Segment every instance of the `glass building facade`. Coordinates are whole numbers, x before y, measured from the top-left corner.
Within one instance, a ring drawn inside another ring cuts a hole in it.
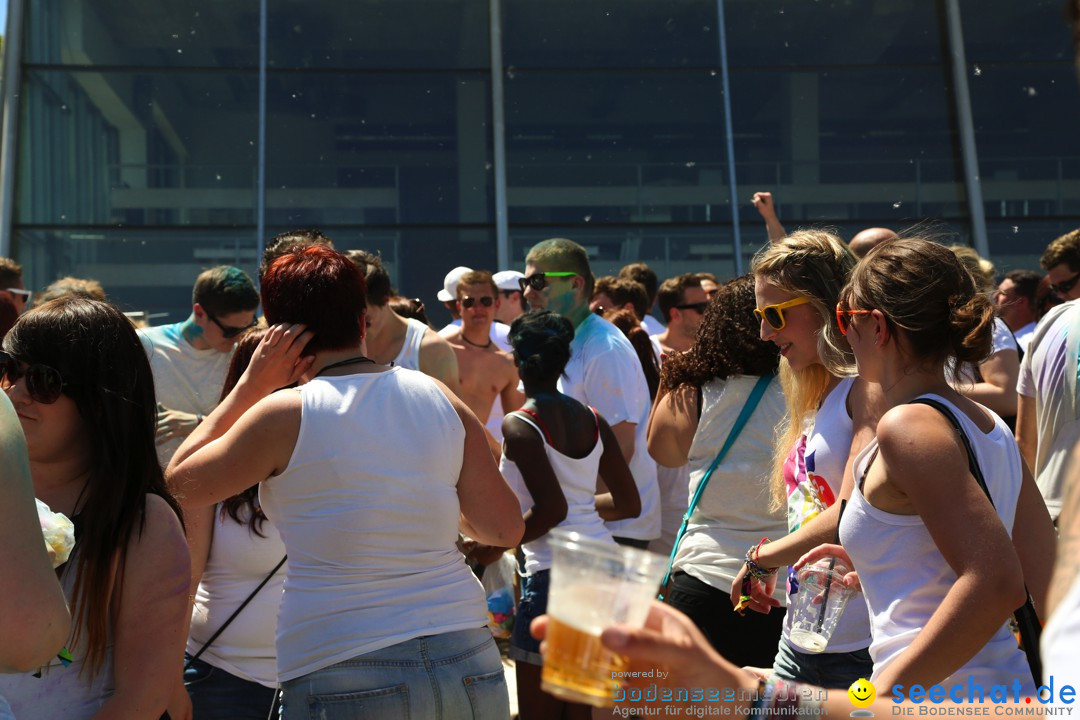
[[[1061,0],[990,3],[966,0],[212,0],[148,3],[129,0],[9,0],[0,251],[22,262],[31,289],[68,274],[99,279],[119,305],[179,319],[188,315],[192,280],[205,267],[229,262],[253,272],[262,242],[285,229],[319,227],[340,247],[381,251],[401,292],[433,304],[445,272],[455,265],[521,269],[526,249],[542,238],[565,235],[588,247],[598,274],[644,259],[662,276],[698,269],[732,276],[765,240],[763,224],[748,200],[756,190],[773,191],[785,226],[827,225],[847,237],[867,226],[900,228],[931,218],[934,231],[987,250],[1000,268],[1033,267],[1048,241],[1080,224],[1080,91]]]

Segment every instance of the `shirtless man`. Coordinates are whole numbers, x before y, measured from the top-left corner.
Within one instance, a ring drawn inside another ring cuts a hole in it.
[[[485,271],[471,271],[461,277],[456,289],[458,310],[462,319],[462,325],[443,335],[455,352],[460,376],[460,397],[479,418],[489,417],[495,398],[499,397],[505,412],[520,408],[525,397],[517,390],[519,379],[513,356],[498,349],[490,335],[490,329],[501,300],[500,295],[491,274]]]
[[[450,345],[434,331],[420,321],[399,317],[388,305],[392,292],[390,277],[378,256],[362,250],[350,250],[345,253],[358,266],[365,277],[367,308],[366,316],[367,326],[366,344],[368,356],[377,363],[386,364],[392,362],[396,365],[421,372],[441,381],[456,395],[461,396],[456,356]]]

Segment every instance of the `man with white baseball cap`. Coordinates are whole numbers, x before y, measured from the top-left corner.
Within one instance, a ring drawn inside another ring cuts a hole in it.
[[[520,288],[520,280],[524,278],[523,273],[512,270],[505,270],[494,274],[493,278],[501,297],[501,302],[495,313],[495,320],[508,327],[514,320],[526,311],[526,307]]]
[[[460,325],[460,315],[457,308],[456,295],[456,290],[462,276],[472,271],[472,267],[458,266],[445,275],[444,279],[443,288],[437,292],[437,298],[451,314],[454,321]]]

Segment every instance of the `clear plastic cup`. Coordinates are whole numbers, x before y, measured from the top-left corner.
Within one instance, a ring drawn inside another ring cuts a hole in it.
[[[643,625],[667,566],[668,559],[653,553],[585,538],[576,533],[553,530],[548,537],[553,554],[547,610],[548,624],[541,681],[543,690],[565,700],[601,707],[613,707],[616,686],[624,683],[623,678],[628,666],[628,659],[605,648],[600,641],[601,630],[614,624]]]
[[[844,563],[833,557],[802,567],[796,575],[799,590],[793,594],[787,612],[792,619],[790,641],[808,653],[819,653],[825,650],[848,601],[858,593],[856,589],[843,583],[843,577],[851,571]]]

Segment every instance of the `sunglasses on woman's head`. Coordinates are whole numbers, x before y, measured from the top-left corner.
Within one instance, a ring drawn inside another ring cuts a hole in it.
[[[494,298],[490,296],[483,296],[476,298],[469,296],[463,296],[460,301],[463,308],[470,309],[479,302],[485,308],[491,307],[494,303]]]
[[[774,304],[754,309],[754,314],[759,320],[763,320],[774,330],[778,331],[783,329],[787,323],[783,311],[786,309],[805,304],[810,302],[809,298],[804,297],[800,297],[782,303]]]
[[[858,315],[868,315],[872,313],[872,310],[854,310],[842,308],[842,302],[838,302],[836,309],[836,316],[838,328],[843,335],[847,336],[851,323],[851,316]]]
[[[538,292],[543,291],[548,285],[548,278],[563,278],[577,276],[579,273],[571,272],[536,272],[531,275],[518,279],[519,287],[523,293],[529,287]]]
[[[27,364],[22,362],[8,353],[0,351],[0,385],[5,390],[24,379],[26,383],[25,388],[31,399],[38,403],[45,404],[52,404],[58,400],[66,385],[59,371],[49,366],[41,364]]]

